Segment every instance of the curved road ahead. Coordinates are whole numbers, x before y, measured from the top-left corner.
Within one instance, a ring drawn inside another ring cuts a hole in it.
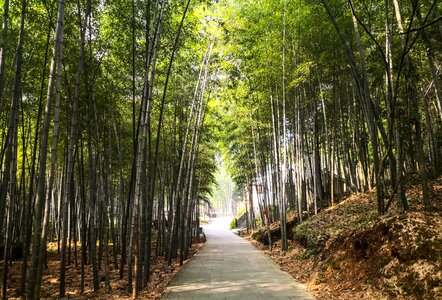
[[[284,299],[311,300],[316,299],[307,293],[304,286],[298,283],[288,274],[280,270],[278,266],[247,241],[228,231],[228,219],[214,219],[212,223],[204,227],[204,231],[207,237],[207,242],[203,249],[187,263],[184,267],[175,277],[167,289],[163,299],[266,299]]]

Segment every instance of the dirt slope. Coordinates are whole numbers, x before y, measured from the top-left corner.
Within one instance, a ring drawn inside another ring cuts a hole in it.
[[[257,242],[254,243],[261,248],[287,271],[300,281],[307,284],[311,292],[319,299],[442,299],[442,180],[433,181],[432,202],[435,208],[430,212],[424,212],[420,204],[421,196],[418,186],[410,188],[407,195],[412,207],[409,212],[403,213],[396,207],[391,207],[390,214],[381,218],[377,216],[374,193],[354,195],[332,208],[312,217],[300,225],[291,227],[290,250],[284,253],[280,252],[280,242],[276,242],[271,254],[267,247]],[[251,235],[257,237],[263,236],[262,228],[260,234]]]

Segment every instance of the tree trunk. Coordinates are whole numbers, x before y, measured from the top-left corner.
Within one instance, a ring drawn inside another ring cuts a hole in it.
[[[3,95],[4,91],[5,73],[6,57],[8,46],[8,32],[9,10],[9,6],[10,0],[5,0],[3,6],[3,19],[1,39],[2,44],[0,51],[0,112],[3,108]],[[3,220],[3,214],[0,214],[0,219]],[[2,228],[1,223],[0,228]]]
[[[413,122],[415,126],[416,147],[421,178],[421,183],[423,194],[423,202],[427,210],[430,206],[429,197],[428,176],[425,164],[425,157],[424,157],[421,127],[421,121],[419,111],[419,107],[415,83],[416,78],[414,66],[412,61],[407,52],[408,37],[401,35],[403,48],[403,59],[408,69],[407,79],[407,85],[409,89],[408,94],[411,101],[412,109],[413,113],[412,114]],[[404,27],[403,27],[399,4],[397,0],[392,0],[395,8],[395,14],[400,33],[404,33]],[[417,17],[421,22],[419,6],[417,1],[412,1],[413,7],[413,16],[416,11]],[[400,197],[405,199],[405,190],[400,188]],[[400,137],[398,137],[397,143],[401,144]],[[397,77],[399,81],[400,72]],[[433,84],[438,84],[434,80]],[[401,174],[397,175],[401,178]],[[408,208],[406,205],[404,209]],[[427,53],[427,59],[428,57],[428,51]]]
[[[47,29],[45,52],[44,56],[43,69],[41,76],[41,82],[38,100],[38,108],[32,152],[31,159],[31,166],[29,178],[29,190],[27,202],[24,209],[24,218],[25,216],[24,224],[23,253],[22,266],[19,295],[24,297],[26,293],[27,274],[29,253],[32,235],[32,222],[31,213],[34,200],[34,187],[35,171],[39,137],[39,129],[41,121],[42,109],[42,103],[44,95],[47,62],[49,55],[50,42],[52,27],[51,21]],[[49,19],[53,19],[51,15]]]
[[[99,290],[98,265],[97,264],[96,241],[95,218],[97,197],[96,180],[96,169],[95,158],[92,147],[92,127],[89,109],[86,105],[86,113],[87,135],[88,160],[89,188],[89,214],[90,212],[89,221],[89,243],[91,254],[90,252],[93,274],[93,286],[95,292]]]
[[[344,36],[328,3],[326,0],[321,0],[334,26],[343,46],[355,80],[361,102],[363,107],[367,125],[369,132],[373,158],[376,192],[378,214],[383,215],[385,211],[383,193],[383,188],[381,184],[379,170],[380,172],[379,151],[377,129],[378,125],[376,124],[377,120],[373,108],[373,104],[371,99],[367,77],[365,70],[364,58],[362,48],[361,39],[355,25],[355,32],[357,36],[358,46],[360,54],[361,70],[357,67],[355,57],[349,45],[347,40]]]
[[[83,70],[85,46],[85,34],[91,11],[91,0],[88,0],[85,18],[81,24],[81,16],[80,7],[77,8],[80,27],[80,34],[79,57],[76,77],[76,81],[71,116],[71,123],[67,161],[65,187],[64,189],[63,214],[62,249],[61,254],[60,281],[60,297],[65,297],[65,285],[66,263],[66,255],[68,232],[69,232],[68,225],[68,207],[71,196],[71,188],[74,175],[73,171],[75,162],[74,155],[77,133],[77,113],[80,94],[80,87]],[[92,176],[91,172],[88,176]]]
[[[283,150],[284,150],[281,188],[282,188],[281,199],[281,250],[285,252],[288,248],[287,240],[286,213],[287,194],[286,185],[287,180],[288,156],[287,134],[286,113],[286,84],[285,63],[286,50],[285,46],[286,40],[286,0],[283,0],[283,30],[282,53],[282,105],[283,103],[282,112],[282,138]],[[253,203],[251,203],[252,210],[253,212]]]
[[[26,0],[22,0],[20,29],[19,38],[16,54],[16,70],[15,74],[13,95],[11,104],[8,134],[9,137],[7,155],[8,164],[6,168],[11,173],[5,178],[9,177],[8,181],[4,183],[2,189],[7,189],[9,197],[6,199],[7,203],[7,221],[6,226],[3,267],[2,282],[2,299],[7,299],[7,287],[10,253],[10,249],[12,245],[13,221],[15,201],[17,197],[16,192],[17,161],[18,123],[18,114],[21,91],[22,73],[24,25],[26,13]],[[4,217],[0,214],[0,218]]]
[[[60,47],[58,56],[57,69],[56,93],[55,102],[54,125],[51,150],[49,181],[46,194],[42,234],[40,248],[39,267],[37,271],[37,282],[41,282],[43,273],[43,263],[46,259],[47,245],[47,240],[49,232],[49,224],[51,200],[53,196],[53,192],[55,177],[55,167],[57,159],[57,148],[59,133],[60,98],[61,94],[62,61],[63,57],[63,48]],[[40,295],[41,289],[41,285],[36,285],[36,294]],[[63,34],[60,38],[60,43],[63,44]]]
[[[62,47],[63,30],[64,20],[64,0],[59,0],[58,4],[57,23],[55,31],[53,53],[49,76],[47,97],[46,102],[40,141],[39,168],[38,175],[37,194],[34,217],[34,230],[32,246],[32,259],[27,292],[27,299],[40,298],[40,291],[41,281],[37,279],[38,269],[42,268],[42,262],[40,250],[42,225],[42,215],[43,205],[45,201],[46,164],[47,156],[48,140],[52,106],[54,95],[58,56]]]
[[[439,115],[442,121],[442,85],[437,73],[437,68],[434,57],[430,40],[425,29],[423,29],[420,31],[422,38],[423,44],[426,55],[427,61],[430,71],[431,77],[433,81],[433,87],[434,87],[437,104],[439,111]],[[417,6],[416,12],[416,16],[419,22],[420,26],[424,26],[424,22],[422,18],[421,13],[419,6]],[[441,22],[439,20],[439,27]],[[396,2],[398,0],[393,0]]]

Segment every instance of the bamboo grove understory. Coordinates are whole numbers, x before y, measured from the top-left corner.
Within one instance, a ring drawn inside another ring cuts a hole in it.
[[[342,196],[375,190],[378,215],[385,215],[393,205],[408,211],[407,186],[411,183],[421,185],[423,207],[432,210],[430,179],[441,175],[442,157],[442,2],[435,0],[383,1],[329,0],[236,0],[202,1],[180,0],[77,0],[4,0],[1,5],[2,25],[0,41],[0,248],[3,300],[15,295],[34,300],[43,296],[42,280],[49,258],[57,257],[60,271],[58,298],[67,296],[66,267],[72,265],[81,270],[81,281],[74,287],[84,294],[87,284],[111,294],[111,270],[119,270],[119,278],[126,280],[128,289],[136,299],[150,280],[152,256],[162,257],[170,265],[176,260],[183,264],[193,243],[199,240],[200,213],[209,206],[219,159],[226,164],[242,194],[247,210],[247,223],[250,228],[281,220],[282,250],[287,250],[286,214],[295,211],[298,222],[326,207],[335,205]],[[9,295],[11,286],[8,272],[12,261],[21,259],[21,278],[14,295]],[[85,282],[88,266],[92,270],[93,283]],[[253,194],[258,196],[259,210],[253,210]]]

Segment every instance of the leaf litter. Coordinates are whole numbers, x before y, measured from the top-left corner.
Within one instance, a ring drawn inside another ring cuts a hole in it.
[[[432,208],[427,212],[422,205],[422,192],[418,186],[411,186],[406,190],[411,209],[407,212],[402,212],[396,199],[386,216],[378,217],[376,210],[376,195],[374,191],[350,196],[334,207],[324,210],[316,216],[311,217],[300,225],[294,225],[289,227],[289,251],[281,251],[281,240],[274,243],[272,251],[265,245],[252,239],[252,243],[262,250],[280,266],[282,270],[288,272],[298,281],[305,284],[310,292],[318,299],[336,300],[365,299],[442,299],[442,177],[432,182],[431,193]],[[252,236],[265,236],[265,228],[260,228],[261,233]]]
[[[110,253],[110,278],[111,292],[105,293],[104,260],[101,270],[99,270],[100,288],[98,292],[93,292],[93,274],[91,265],[85,265],[85,288],[84,293],[80,293],[81,270],[79,263],[81,253],[78,256],[78,263],[75,267],[74,258],[69,266],[67,266],[66,275],[66,298],[82,300],[83,299],[97,299],[101,300],[120,299],[132,299],[132,292],[128,290],[127,266],[125,270],[125,278],[121,280],[119,277],[119,269],[116,269],[112,259],[112,253]],[[154,255],[155,246],[152,246],[153,251],[151,259],[151,273],[150,280],[146,288],[140,293],[139,298],[144,299],[160,299],[163,295],[167,286],[182,267],[176,259],[169,267],[163,257]],[[59,256],[56,252],[56,246],[54,251],[48,251],[48,266],[44,271],[42,279],[42,290],[41,299],[57,299],[59,295],[59,282],[60,261]],[[14,260],[9,270],[8,291],[8,299],[19,299],[18,294],[21,272],[21,260]],[[198,243],[193,245],[189,253],[189,257],[184,264],[205,245],[202,243]],[[118,264],[121,264],[121,257],[118,255]],[[109,247],[109,251],[112,252],[112,247]]]

